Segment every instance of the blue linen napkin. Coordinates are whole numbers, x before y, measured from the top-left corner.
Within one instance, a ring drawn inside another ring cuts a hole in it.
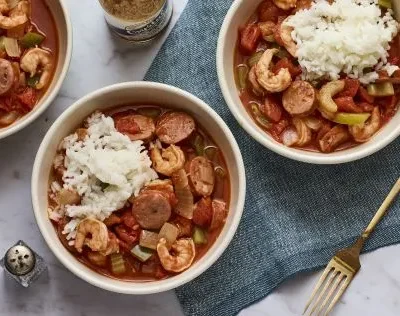
[[[293,161],[277,155],[260,145],[242,130],[229,111],[220,91],[217,78],[215,55],[218,35],[223,19],[231,4],[232,0],[189,0],[188,5],[154,62],[145,79],[170,84],[188,91],[201,98],[217,111],[233,131],[241,149],[247,173],[247,192],[245,209],[241,223],[231,244],[219,260],[208,270],[194,281],[177,289],[176,293],[187,315],[201,316],[234,315],[247,306],[263,298],[282,282],[300,272],[313,270],[324,266],[338,249],[351,244],[370,220],[400,174],[399,139],[372,156],[357,162],[333,166],[310,165]],[[396,202],[365,247],[368,251],[383,246],[400,242],[400,203]]]

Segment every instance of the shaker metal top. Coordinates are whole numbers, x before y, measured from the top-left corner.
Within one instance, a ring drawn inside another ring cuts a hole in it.
[[[35,264],[35,256],[30,248],[22,245],[17,245],[10,248],[7,252],[5,256],[5,265],[8,270],[12,273],[19,276],[24,275],[30,272],[34,268]]]

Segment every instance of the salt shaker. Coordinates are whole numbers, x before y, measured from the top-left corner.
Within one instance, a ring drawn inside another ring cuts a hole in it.
[[[0,260],[0,264],[4,269],[6,274],[15,280],[23,286],[27,287],[35,281],[47,268],[42,257],[41,257],[35,252],[25,243],[21,240],[20,240],[6,252],[4,258]]]
[[[172,15],[172,0],[99,0],[100,3],[104,11],[106,21],[111,30],[119,36],[126,40],[133,42],[146,42],[151,40],[161,33],[169,23]]]

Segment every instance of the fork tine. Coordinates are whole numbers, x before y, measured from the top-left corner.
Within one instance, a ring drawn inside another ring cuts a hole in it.
[[[320,302],[331,285],[334,280],[340,273],[334,269],[333,270],[331,269],[332,272],[325,284],[322,290],[314,303],[309,315],[312,315],[316,310],[318,307]]]
[[[309,299],[303,312],[303,316],[305,314],[309,307],[314,297],[325,280],[329,273],[332,269],[333,268],[329,266],[331,265],[328,265],[321,276],[312,293]]]
[[[325,314],[324,314],[325,316],[329,315],[329,314],[344,292],[350,283],[351,282],[351,278],[349,278],[348,276],[344,278],[344,281],[341,286],[339,290],[336,295],[331,302]]]
[[[343,280],[345,277],[339,272],[335,281],[329,292],[326,296],[317,313],[318,314],[322,313],[330,299],[332,298],[339,285]]]

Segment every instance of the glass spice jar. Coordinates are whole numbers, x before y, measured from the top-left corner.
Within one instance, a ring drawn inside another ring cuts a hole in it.
[[[104,10],[105,18],[111,30],[124,39],[133,42],[145,42],[151,40],[161,33],[166,27],[168,25],[172,15],[172,0],[99,0],[100,3]]]

